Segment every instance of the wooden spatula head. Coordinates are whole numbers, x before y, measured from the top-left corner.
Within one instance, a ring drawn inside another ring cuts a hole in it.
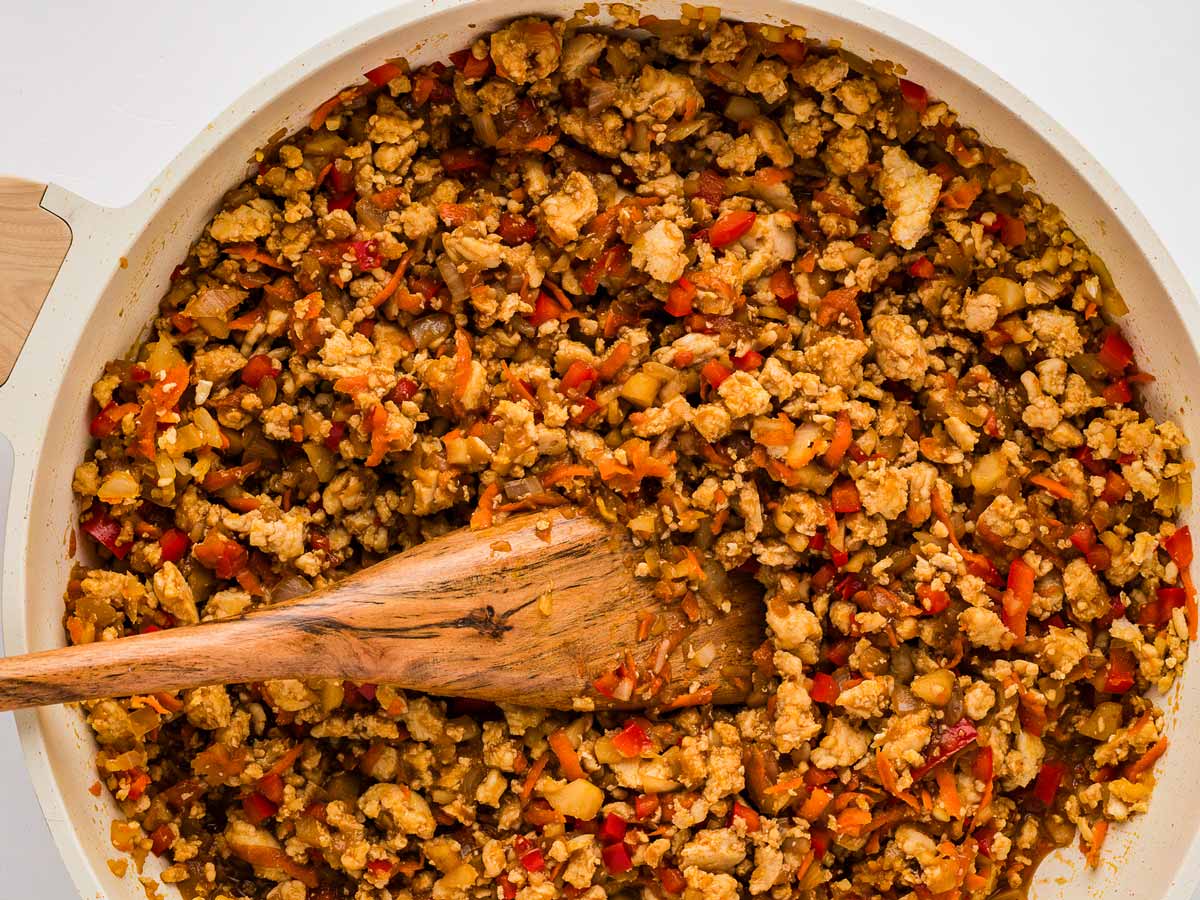
[[[763,612],[757,584],[734,581],[722,604],[728,613],[701,604],[699,616],[657,596],[654,581],[634,574],[644,555],[623,529],[572,508],[525,514],[484,530],[452,532],[365,569],[321,591],[261,609],[232,619],[0,661],[0,709],[186,688],[208,684],[328,677],[389,684],[436,694],[563,709],[648,706],[665,708],[706,702],[727,703],[744,699],[751,688],[752,654],[763,642]]]

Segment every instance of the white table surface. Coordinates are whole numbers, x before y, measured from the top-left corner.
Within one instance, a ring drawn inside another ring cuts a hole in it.
[[[120,206],[132,199],[197,132],[250,85],[330,33],[395,4],[379,0],[293,0],[283,5],[253,5],[240,0],[207,0],[201,3],[137,0],[98,3],[93,0],[0,0],[5,52],[0,57],[0,106],[6,113],[0,132],[0,172],[59,184],[95,202]],[[1008,0],[996,4],[957,0],[871,0],[875,6],[911,21],[957,46],[1014,84],[1069,130],[1103,163],[1142,209],[1192,284],[1200,288],[1200,253],[1196,253],[1196,212],[1199,208],[1200,83],[1194,55],[1200,43],[1200,5],[1191,0],[1152,0],[1138,5],[1107,0]],[[0,900],[72,900],[76,897],[43,824],[24,771],[11,718],[0,714]]]

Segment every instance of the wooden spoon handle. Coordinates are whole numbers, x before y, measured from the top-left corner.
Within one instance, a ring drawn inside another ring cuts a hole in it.
[[[0,177],[0,384],[7,380],[71,243],[71,230],[65,221],[39,206],[47,185],[8,177]]]
[[[0,711],[89,699],[176,690],[215,683],[244,681],[273,676],[271,670],[278,660],[240,651],[245,638],[254,643],[258,631],[250,620],[244,619],[206,624],[8,658],[0,660]]]
[[[648,599],[630,590],[630,547],[593,517],[538,513],[514,518],[486,532],[459,531],[440,537],[357,573],[327,589],[228,620],[0,660],[0,709],[280,678],[326,677],[395,684],[434,693],[566,708],[584,692],[597,660],[597,649],[633,644],[637,614]]]

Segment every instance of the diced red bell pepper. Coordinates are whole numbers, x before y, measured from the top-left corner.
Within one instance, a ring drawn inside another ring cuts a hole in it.
[[[1102,396],[1108,405],[1129,404],[1132,400],[1132,392],[1128,381],[1123,378],[1119,378],[1107,385],[1102,391]]]
[[[456,68],[460,70],[467,79],[477,79],[482,77],[489,71],[491,64],[490,54],[481,59],[474,56],[471,50],[467,48],[450,54],[449,58]]]
[[[761,367],[764,361],[763,355],[755,350],[751,349],[745,353],[732,358],[733,366],[740,371],[753,371]]]
[[[1022,558],[1016,557],[1010,566],[1007,583],[1007,589],[1002,600],[1002,617],[1007,628],[1020,640],[1024,640],[1027,632],[1027,616],[1032,604],[1034,588],[1035,572]]]
[[[790,311],[795,309],[798,295],[793,274],[786,267],[775,270],[769,281],[769,286],[782,307]]]
[[[595,367],[581,360],[575,360],[570,365],[560,380],[560,388],[566,396],[574,398],[587,394],[597,379],[598,375]]]
[[[503,900],[515,900],[518,890],[516,885],[505,875],[502,875],[496,880],[501,889]]]
[[[753,211],[731,211],[722,215],[709,230],[709,243],[714,248],[721,248],[739,239],[749,231],[753,226],[757,216]]]
[[[257,791],[273,803],[277,804],[282,804],[284,797],[284,784],[281,775],[274,773],[268,773],[259,780],[256,786]]]
[[[693,311],[693,305],[697,290],[696,286],[686,277],[682,277],[670,287],[667,300],[663,308],[668,314],[678,317],[689,316]]]
[[[974,724],[965,717],[944,730],[939,737],[937,749],[932,753],[920,767],[913,771],[913,779],[917,780],[945,761],[976,741],[978,732]]]
[[[743,822],[747,832],[753,832],[758,831],[761,827],[761,818],[757,811],[750,807],[743,804],[739,801],[735,800],[730,815],[730,821],[739,820]]]
[[[937,615],[945,611],[950,606],[950,596],[945,590],[935,589],[929,584],[918,584],[916,591],[921,606],[924,612],[929,615]]]
[[[355,257],[355,266],[360,271],[368,271],[383,266],[383,260],[379,253],[377,242],[373,240],[355,241],[350,243],[350,248]]]
[[[908,268],[908,272],[912,277],[922,279],[929,279],[933,277],[935,273],[935,269],[931,260],[926,257],[922,256],[911,263]]]
[[[236,541],[225,538],[213,530],[205,538],[202,542],[194,547],[193,553],[198,561],[215,572],[219,578],[227,579],[235,577],[247,567],[248,554],[244,547]]]
[[[280,373],[281,369],[278,363],[271,357],[265,354],[256,354],[249,359],[241,371],[240,376],[242,383],[256,390],[267,377],[274,377]]]
[[[334,421],[331,424],[330,433],[324,438],[323,443],[326,448],[331,450],[336,451],[346,433],[346,426],[344,422]]]
[[[390,397],[394,402],[399,403],[410,400],[417,394],[419,387],[416,381],[410,378],[400,378],[395,386],[390,393]]]
[[[247,819],[254,825],[258,825],[275,815],[278,810],[278,806],[262,794],[258,792],[253,792],[242,798],[242,807]]]
[[[91,436],[100,439],[108,436],[116,430],[121,420],[127,415],[137,413],[140,408],[136,403],[118,404],[110,401],[103,410],[94,417],[89,425],[89,432]]]
[[[978,750],[972,762],[972,774],[974,778],[985,783],[991,781],[994,776],[994,750],[989,746],[984,746]]]
[[[634,804],[636,818],[640,821],[645,821],[654,815],[659,809],[661,805],[661,801],[658,794],[651,793],[647,794],[640,794],[635,797]]]
[[[132,542],[119,542],[118,539],[122,529],[120,523],[111,516],[107,509],[97,505],[88,519],[82,522],[81,526],[84,531],[111,552],[119,559],[124,559],[132,546]]]
[[[529,319],[530,323],[536,328],[547,322],[560,319],[565,311],[562,306],[545,292],[540,292],[535,301],[534,310]]]
[[[1132,364],[1134,357],[1131,345],[1126,341],[1118,328],[1114,326],[1108,329],[1101,347],[1097,354],[1097,359],[1111,374],[1119,376]]]
[[[605,866],[610,874],[621,874],[629,871],[632,867],[632,859],[626,846],[622,843],[614,843],[602,848],[602,858]]]
[[[572,424],[581,425],[588,421],[601,407],[597,401],[589,396],[584,396],[578,402],[580,410],[571,417]]]
[[[480,174],[489,172],[492,164],[484,152],[478,147],[452,147],[442,151],[439,157],[443,167],[448,174],[476,173]]]
[[[686,890],[686,881],[681,872],[677,869],[666,867],[661,867],[654,872],[659,881],[660,885],[666,893],[673,895],[680,895]]]
[[[815,702],[827,705],[831,705],[837,700],[841,690],[837,681],[830,674],[818,672],[813,675],[813,682],[809,692],[811,699]]]
[[[903,101],[919,113],[924,113],[928,104],[928,94],[925,88],[919,84],[900,77],[899,82],[900,91]]]
[[[1047,807],[1052,804],[1064,779],[1066,772],[1066,767],[1063,763],[1051,760],[1043,764],[1036,778],[1033,790],[1034,797]]]
[[[1178,529],[1168,538],[1163,543],[1164,548],[1181,572],[1189,568],[1193,559],[1193,550],[1189,525]]]
[[[733,369],[716,360],[709,360],[701,369],[700,375],[702,380],[715,389],[719,387],[725,380],[733,374]]]
[[[1104,692],[1118,694],[1125,693],[1133,687],[1135,682],[1135,669],[1132,653],[1127,649],[1122,647],[1110,648],[1109,660],[1104,683]]]
[[[1025,224],[1021,219],[1009,216],[1003,213],[996,213],[996,223],[1000,236],[1001,243],[1008,248],[1012,249],[1025,243],[1027,236],[1027,230]]]
[[[609,844],[623,841],[628,827],[627,822],[620,816],[613,813],[607,813],[598,834],[602,844]]]
[[[173,844],[175,837],[174,832],[168,824],[163,824],[150,833],[151,845],[151,851],[155,856],[160,856]]]
[[[1111,504],[1122,501],[1129,492],[1129,484],[1122,476],[1115,471],[1109,470],[1104,473],[1105,483],[1100,499]]]
[[[537,235],[538,229],[535,221],[517,213],[506,212],[501,215],[499,222],[498,232],[505,243],[511,246],[529,242]]]
[[[990,859],[992,851],[992,846],[996,833],[996,829],[992,826],[985,826],[974,831],[972,835],[976,842],[980,854]]]
[[[403,69],[397,64],[390,62],[386,62],[365,73],[365,77],[373,84],[379,87],[384,87],[393,79],[400,75],[404,74]]]
[[[813,831],[810,838],[812,851],[816,860],[821,860],[827,852],[831,842],[831,836],[829,832],[823,829]]]
[[[520,860],[523,866],[527,871],[534,872],[545,870],[545,863],[544,856],[541,850],[536,847],[524,853],[520,856]]]
[[[830,501],[834,512],[840,514],[847,514],[856,512],[861,509],[861,501],[857,487],[853,481],[845,480],[834,485],[830,495]]]
[[[636,721],[630,721],[612,739],[613,744],[621,755],[630,758],[639,756],[652,746],[652,742],[643,728]]]
[[[159,539],[161,561],[176,563],[186,554],[191,544],[190,539],[186,533],[177,528],[170,528],[163,532]]]
[[[1142,626],[1159,627],[1166,625],[1170,621],[1173,610],[1179,608],[1186,608],[1187,600],[1186,592],[1183,588],[1167,586],[1158,588],[1155,599],[1144,604],[1138,612],[1137,623]]]
[[[600,279],[607,277],[622,280],[628,276],[630,269],[629,253],[626,244],[616,243],[603,250],[592,262],[579,282],[583,293],[589,296],[595,294],[600,285]]]

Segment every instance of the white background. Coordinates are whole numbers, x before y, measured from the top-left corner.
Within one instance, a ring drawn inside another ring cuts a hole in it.
[[[97,203],[120,206],[132,199],[195,134],[248,87],[324,37],[393,4],[377,0],[303,0],[251,5],[243,0],[64,2],[0,1],[0,33],[6,38],[0,60],[0,173],[57,183]],[[1200,200],[1200,81],[1195,54],[1200,43],[1200,5],[1191,0],[1152,0],[1135,4],[1104,0],[873,0],[873,4],[928,30],[969,54],[1023,91],[1078,138],[1114,176],[1148,217],[1193,286],[1200,287],[1200,253],[1196,253],[1196,223]],[[0,900],[74,900],[75,896],[42,822],[22,767],[11,718],[0,714]]]

